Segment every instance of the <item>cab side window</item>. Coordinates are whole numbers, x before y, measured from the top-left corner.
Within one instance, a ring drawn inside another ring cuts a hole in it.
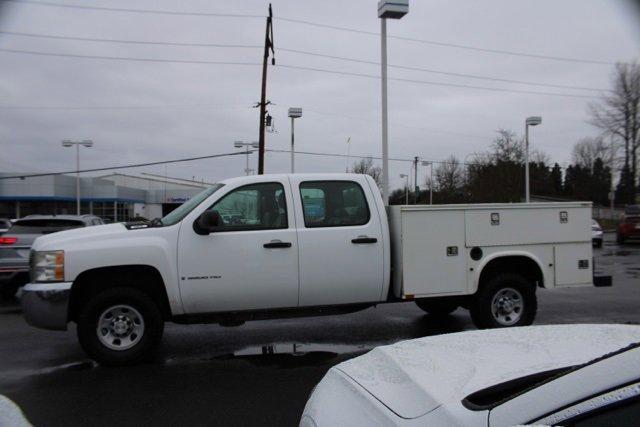
[[[303,208],[305,225],[307,228],[320,227],[352,226],[363,225],[369,222],[370,214],[365,195],[360,185],[351,181],[309,181],[300,183],[300,192]]]
[[[283,186],[279,183],[262,183],[243,186],[232,191],[214,204],[210,209],[217,211],[220,217],[220,221],[217,231],[231,231],[277,229],[288,228],[287,210]]]

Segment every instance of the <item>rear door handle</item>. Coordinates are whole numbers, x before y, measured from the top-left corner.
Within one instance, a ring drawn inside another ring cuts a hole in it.
[[[264,249],[265,248],[289,248],[293,245],[289,242],[275,241],[271,241],[271,242],[263,244]]]
[[[363,236],[364,237],[359,237],[351,240],[352,243],[355,244],[370,244],[375,243],[377,242],[377,238],[375,238]]]

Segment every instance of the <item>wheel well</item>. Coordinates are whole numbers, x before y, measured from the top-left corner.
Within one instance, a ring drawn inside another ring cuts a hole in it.
[[[482,270],[479,280],[479,288],[486,283],[497,274],[506,273],[512,273],[522,275],[531,283],[539,287],[543,287],[544,283],[544,276],[538,264],[531,258],[524,256],[503,256],[491,260]]]
[[[123,266],[112,266],[93,269],[83,272],[74,280],[71,291],[69,310],[68,316],[70,321],[75,321],[78,314],[83,304],[93,296],[107,289],[114,287],[129,287],[137,289],[145,293],[157,303],[164,319],[168,320],[172,316],[165,287],[162,277],[156,268],[145,265],[125,265]]]

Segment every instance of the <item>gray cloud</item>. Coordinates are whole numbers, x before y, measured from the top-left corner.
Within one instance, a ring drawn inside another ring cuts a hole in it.
[[[150,63],[20,55],[0,51],[0,106],[50,107],[57,106],[93,107],[85,109],[0,109],[0,169],[9,170],[57,171],[74,167],[71,152],[60,147],[61,138],[92,138],[97,144],[82,154],[83,166],[95,167],[233,151],[233,140],[257,140],[257,110],[250,107],[260,96],[260,66],[247,66]],[[640,51],[638,15],[629,11],[632,3],[594,0],[449,2],[412,0],[408,16],[390,24],[388,34],[479,47],[610,62],[634,60]],[[389,81],[390,149],[392,157],[443,159],[454,153],[459,157],[487,148],[497,128],[504,127],[521,132],[526,115],[542,114],[544,124],[532,131],[532,143],[561,163],[569,160],[572,144],[581,137],[597,133],[586,122],[586,99],[490,91]],[[288,106],[302,106],[305,115],[295,124],[298,150],[346,153],[346,139],[351,137],[351,154],[380,155],[380,80],[276,67],[269,68],[269,95],[277,133],[267,134],[268,148],[288,149],[289,137]],[[261,44],[264,36],[263,19],[169,16],[55,8],[30,4],[0,3],[0,30],[87,37],[177,42]],[[526,58],[389,39],[389,60],[392,64],[552,84],[608,88],[613,66]],[[345,62],[278,51],[278,46],[378,62],[380,54],[378,37],[275,20],[276,63],[353,73],[378,74],[380,66]],[[120,45],[103,43],[25,38],[0,34],[0,48],[92,55],[214,61],[261,62],[261,49]],[[283,0],[273,2],[275,16],[298,19],[379,32],[375,0],[306,2]],[[225,2],[193,1],[186,4],[169,1],[101,2],[106,7],[265,14],[267,1]],[[167,174],[214,181],[243,173],[244,157],[168,165]],[[391,69],[390,77],[497,88],[588,95],[597,93],[571,89],[555,89]],[[298,171],[343,171],[346,160],[298,155]],[[288,167],[288,154],[268,153],[266,162],[267,172],[286,172]],[[407,171],[410,165],[392,161],[392,185],[402,185],[397,175]],[[164,173],[162,166],[142,170]]]

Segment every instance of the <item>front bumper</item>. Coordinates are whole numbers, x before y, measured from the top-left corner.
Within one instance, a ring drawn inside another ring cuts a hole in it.
[[[21,298],[22,310],[27,323],[33,326],[45,329],[54,330],[67,330],[69,298],[72,282],[58,282],[56,283],[30,283],[24,286]]]

